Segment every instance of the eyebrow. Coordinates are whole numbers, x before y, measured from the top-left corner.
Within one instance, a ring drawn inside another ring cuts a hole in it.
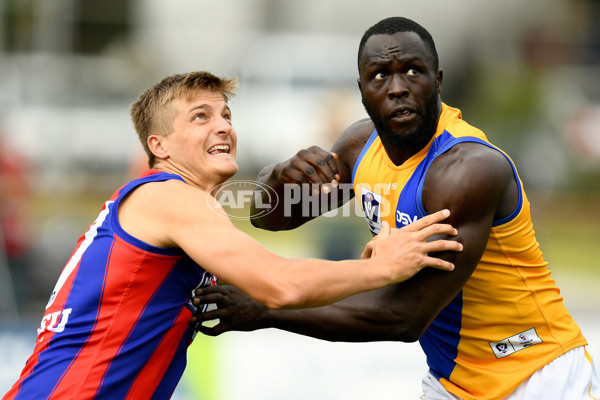
[[[191,114],[197,111],[202,110],[212,110],[214,109],[211,105],[204,103],[199,105],[192,107],[194,108],[189,109],[188,114]],[[222,110],[231,113],[231,109],[230,108],[226,103],[224,109]]]
[[[387,65],[396,60],[400,61],[401,63],[422,62],[426,62],[422,57],[414,55],[400,55],[402,56],[392,58],[388,57],[384,59],[378,56],[376,60],[367,61],[365,65],[370,66]]]

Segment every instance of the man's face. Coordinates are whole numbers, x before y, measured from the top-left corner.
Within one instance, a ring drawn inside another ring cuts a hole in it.
[[[425,146],[435,132],[441,106],[439,97],[442,78],[442,70],[435,70],[434,61],[427,46],[415,32],[400,32],[392,35],[382,34],[371,36],[365,44],[359,66],[360,72],[359,85],[363,103],[385,144],[396,146],[410,146],[419,148]]]
[[[173,132],[165,137],[165,146],[168,146],[171,162],[186,175],[188,175],[202,185],[208,187],[222,183],[237,172],[236,153],[237,136],[231,122],[231,112],[224,98],[220,93],[205,90],[201,90],[189,99],[182,97],[173,101],[172,106],[176,112],[173,122]]]

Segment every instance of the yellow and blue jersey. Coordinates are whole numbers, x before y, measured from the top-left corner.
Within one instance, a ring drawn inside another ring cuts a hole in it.
[[[461,111],[443,104],[437,131],[428,145],[401,165],[397,166],[389,159],[376,130],[372,133],[357,160],[353,172],[353,185],[369,227],[373,234],[378,233],[383,221],[400,228],[426,215],[421,199],[422,187],[428,168],[436,158],[460,142],[475,142],[492,148],[504,155],[512,167],[519,189],[518,206],[508,217],[494,221],[483,256],[473,273],[457,296],[438,315],[420,340],[431,371],[449,392],[463,399],[497,399],[506,396],[535,371],[567,351],[587,343],[563,303],[560,292],[551,276],[534,233],[529,203],[516,169],[510,157],[489,142],[484,133],[462,120]]]

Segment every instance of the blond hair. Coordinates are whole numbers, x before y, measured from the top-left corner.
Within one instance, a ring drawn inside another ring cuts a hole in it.
[[[226,102],[233,96],[238,85],[237,78],[228,79],[220,78],[208,72],[201,71],[187,73],[168,76],[141,94],[138,100],[131,105],[130,114],[136,131],[148,158],[148,166],[153,167],[155,160],[154,154],[150,151],[147,141],[149,136],[154,134],[161,135],[169,135],[172,131],[172,124],[175,111],[171,105],[174,100],[184,96],[188,99],[200,90],[206,90],[222,94]]]

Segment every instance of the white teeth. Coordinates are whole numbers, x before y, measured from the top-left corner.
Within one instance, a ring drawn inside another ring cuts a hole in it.
[[[209,153],[216,152],[229,152],[230,146],[228,145],[215,145],[208,150]]]

